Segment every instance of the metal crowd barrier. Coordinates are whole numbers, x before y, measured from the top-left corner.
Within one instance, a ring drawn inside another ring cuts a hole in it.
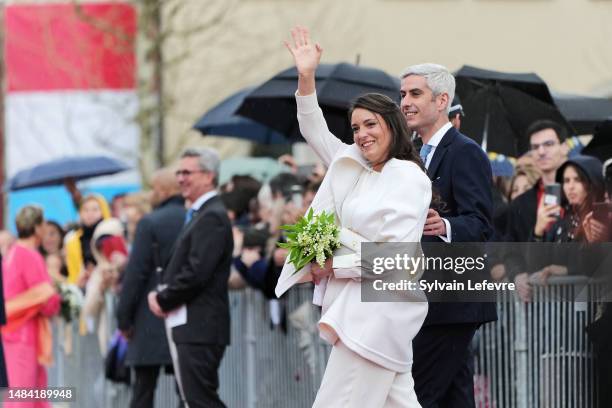
[[[584,285],[584,280],[577,278],[551,278],[548,285],[534,287],[534,302],[525,304],[516,300],[511,293],[501,293],[497,304],[499,321],[483,325],[474,341],[475,393],[478,408],[595,408],[595,379],[591,346],[584,332],[586,325],[594,319],[596,304],[556,300],[561,293],[566,298]],[[250,289],[229,293],[232,319],[232,344],[226,351],[220,372],[220,395],[229,408],[299,408],[311,406],[323,374],[330,349],[319,340],[316,324],[320,310],[311,304],[312,291],[308,284],[290,291],[280,302],[287,312],[286,333],[280,326],[272,326],[269,303],[261,294]],[[50,386],[75,386],[78,407],[129,407],[130,387],[111,383],[104,378],[103,361],[95,334],[79,337],[74,324],[73,329],[73,352],[69,356],[63,352],[59,330],[55,330],[55,365],[49,370]],[[156,406],[166,408],[179,406],[172,375],[161,374],[156,393]],[[113,313],[113,300],[107,299],[108,312]]]
[[[570,300],[575,299],[580,291],[592,292],[598,289],[584,277],[551,277],[545,286],[537,283],[533,285],[533,302],[523,303],[511,292],[500,292],[497,304],[498,321],[486,324],[479,331],[475,340],[475,391],[477,408],[596,408],[596,385],[592,346],[587,337],[585,329],[595,318],[597,304]]]
[[[312,304],[312,288],[302,287],[291,291],[288,297],[280,301],[280,307],[287,311],[286,333],[280,325],[272,326],[269,303],[261,294],[250,289],[230,292],[231,326],[231,346],[226,350],[220,371],[220,396],[229,408],[271,407],[304,408],[311,406],[323,374],[329,350],[319,339],[316,324],[319,317],[319,309]],[[54,326],[54,355],[55,363],[49,370],[49,386],[69,386],[75,388],[76,402],[70,406],[100,408],[128,407],[131,395],[129,386],[108,382],[104,377],[104,364],[96,334],[79,336],[76,322],[71,325],[72,337],[72,351],[68,356],[63,350],[63,333],[57,322]],[[155,399],[155,407],[177,407],[179,403],[173,376],[164,373],[159,376]],[[107,312],[114,317],[114,299],[107,297]],[[114,327],[110,327],[109,333],[114,332]]]

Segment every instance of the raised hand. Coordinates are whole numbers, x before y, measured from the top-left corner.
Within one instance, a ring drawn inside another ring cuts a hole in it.
[[[536,224],[534,230],[534,234],[539,237],[542,237],[550,224],[557,220],[560,212],[561,207],[558,205],[550,205],[542,203],[542,205],[538,208],[537,215]]]
[[[317,67],[318,67],[322,52],[322,47],[318,44],[311,41],[308,28],[297,26],[291,30],[292,44],[285,41],[283,42],[292,55],[298,72],[301,75],[314,75]]]
[[[293,45],[285,41],[283,42],[292,55],[298,72],[298,94],[302,96],[310,95],[315,92],[315,72],[320,60],[322,52],[322,48],[317,44],[312,42],[310,38],[308,28],[297,26],[290,31],[293,39]]]

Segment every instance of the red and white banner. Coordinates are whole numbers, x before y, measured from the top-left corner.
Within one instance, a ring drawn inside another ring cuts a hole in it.
[[[137,18],[134,6],[124,3],[79,3],[60,4],[10,5],[5,7],[5,59],[6,67],[5,132],[7,178],[21,169],[64,156],[81,155],[106,155],[118,158],[132,165],[136,170],[139,147],[139,131],[134,119],[138,111],[138,101],[136,91],[136,61],[134,47]],[[138,184],[141,178],[135,170],[105,179],[105,183]]]

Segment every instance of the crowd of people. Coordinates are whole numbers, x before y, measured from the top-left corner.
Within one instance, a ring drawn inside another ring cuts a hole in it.
[[[264,183],[248,175],[238,175],[219,186],[219,155],[209,148],[188,148],[179,156],[177,168],[161,168],[151,176],[151,192],[115,196],[110,204],[96,193],[83,196],[73,184],[66,183],[80,215],[75,224],[63,226],[46,218],[38,206],[24,206],[15,217],[16,237],[7,231],[0,231],[2,263],[2,341],[8,377],[0,369],[0,385],[46,388],[46,366],[51,363],[49,321],[63,309],[61,285],[75,285],[84,297],[77,317],[80,334],[96,333],[102,355],[107,354],[110,327],[116,326],[127,345],[126,364],[133,369],[131,407],[152,407],[159,373],[174,372],[179,398],[188,407],[220,407],[218,368],[231,338],[228,291],[252,286],[269,300],[273,326],[287,330],[281,297],[294,284],[312,281],[323,311],[319,326],[321,337],[333,347],[314,407],[474,407],[471,341],[479,325],[497,319],[493,303],[428,303],[424,294],[415,291],[405,302],[362,303],[360,296],[361,265],[358,260],[361,242],[608,242],[611,236],[609,202],[612,192],[612,166],[593,157],[578,155],[568,158],[565,128],[549,120],[536,121],[527,132],[531,150],[518,159],[512,175],[496,174],[482,148],[460,132],[462,109],[454,97],[455,80],[445,67],[431,63],[409,66],[401,76],[400,105],[380,94],[366,94],[355,100],[349,111],[355,142],[347,146],[329,132],[316,98],[315,73],[323,51],[304,28],[296,27],[287,46],[299,73],[296,98],[300,130],[322,163],[305,176],[296,166]],[[335,212],[342,248],[321,267],[314,263],[298,272],[287,259],[288,250],[275,245],[286,240],[281,225],[294,223],[309,209]],[[571,266],[552,264],[530,271],[509,251],[490,266],[491,279],[514,281],[521,301],[531,301],[534,278],[544,282],[551,276],[572,274]],[[599,342],[608,343],[609,311],[596,324]],[[105,302],[116,301],[116,316],[108,316]],[[600,389],[609,389],[609,377],[602,368]],[[554,185],[561,186],[557,202],[549,198]],[[605,356],[606,347],[597,348]]]

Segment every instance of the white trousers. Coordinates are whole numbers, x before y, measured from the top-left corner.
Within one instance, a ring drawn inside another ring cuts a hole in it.
[[[346,347],[342,342],[338,341],[332,349],[321,384],[312,408],[421,408],[414,390],[414,382],[411,371],[400,373],[390,370],[363,358]]]

